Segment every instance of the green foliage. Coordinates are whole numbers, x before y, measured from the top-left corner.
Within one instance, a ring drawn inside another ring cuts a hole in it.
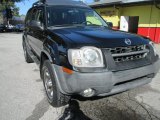
[[[6,3],[11,2],[21,2],[25,0],[0,0],[1,5],[3,3],[5,3],[8,2]]]
[[[16,7],[15,2],[21,2],[25,0],[0,0],[0,12],[1,12],[7,8],[12,8],[13,14],[13,16],[19,16],[19,7]]]

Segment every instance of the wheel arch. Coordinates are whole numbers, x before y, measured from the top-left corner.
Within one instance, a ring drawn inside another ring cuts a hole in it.
[[[47,52],[43,51],[41,53],[40,66],[39,65],[40,69],[40,75],[41,79],[43,79],[43,75],[42,71],[43,63],[45,60],[49,60],[51,64],[55,64],[55,63],[52,59],[51,57]],[[56,78],[55,80],[56,80],[57,87],[60,89],[61,93],[65,94],[64,90],[62,88],[61,83],[60,85],[59,80],[58,82]],[[56,74],[56,73],[57,72],[53,73]],[[55,72],[55,69],[54,70]]]
[[[40,67],[39,65],[40,69],[40,75],[42,79],[42,76],[41,71],[43,64],[43,62],[46,60],[48,60],[52,63],[54,63],[50,55],[48,55],[50,54],[45,51],[42,51],[40,57]]]

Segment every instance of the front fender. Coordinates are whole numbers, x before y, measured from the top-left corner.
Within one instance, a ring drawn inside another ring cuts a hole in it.
[[[57,43],[52,40],[47,38],[44,42],[43,44],[42,53],[45,53],[49,59],[51,63],[58,64],[59,64],[59,56],[58,47]]]

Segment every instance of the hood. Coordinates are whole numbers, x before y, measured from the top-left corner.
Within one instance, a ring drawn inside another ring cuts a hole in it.
[[[99,27],[72,27],[68,28],[58,29],[50,30],[56,34],[64,35],[66,37],[71,41],[72,46],[76,47],[89,46],[95,46],[101,48],[108,48],[117,47],[121,47],[130,46],[124,42],[126,41],[124,40],[128,39],[132,42],[131,43],[130,45],[134,46],[135,45],[148,44],[148,40],[147,40],[142,37],[135,34],[133,34],[125,32],[115,30],[107,29],[109,28]]]

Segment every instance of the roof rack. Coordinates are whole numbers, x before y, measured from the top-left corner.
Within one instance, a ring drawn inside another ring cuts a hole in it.
[[[44,0],[40,0],[34,3],[33,4],[32,6],[34,7],[40,5],[44,4],[45,3]]]
[[[81,1],[71,0],[40,0],[38,1],[32,4],[34,5],[32,5],[33,7],[35,6],[44,5],[42,4],[51,5],[67,5],[80,6],[88,7],[86,4]]]

